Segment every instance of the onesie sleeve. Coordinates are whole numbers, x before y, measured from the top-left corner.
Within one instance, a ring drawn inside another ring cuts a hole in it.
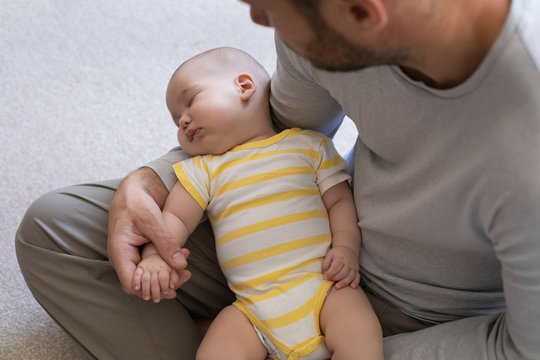
[[[350,183],[351,178],[347,173],[347,168],[346,163],[342,157],[338,153],[334,146],[333,142],[328,137],[322,137],[318,151],[318,160],[316,164],[317,184],[322,195],[327,190],[333,186],[338,184],[344,181],[348,181]]]
[[[210,179],[207,167],[203,157],[198,156],[174,164],[173,167],[177,177],[180,182],[188,192],[197,202],[205,211],[210,199],[210,188],[209,179]]]

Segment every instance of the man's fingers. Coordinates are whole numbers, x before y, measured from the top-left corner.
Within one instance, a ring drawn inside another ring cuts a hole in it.
[[[185,269],[187,265],[186,254],[187,253],[183,252],[177,240],[172,236],[165,230],[165,232],[157,234],[154,236],[148,236],[153,243],[156,247],[159,253],[163,260],[167,262],[173,269]]]
[[[187,266],[187,262],[185,257],[183,253],[179,250],[177,252],[175,248],[171,250],[166,252],[174,251],[173,252],[171,256],[171,260],[172,264],[169,265],[173,266],[176,269],[183,269]]]
[[[122,261],[117,261],[115,268],[117,274],[120,282],[124,291],[125,292],[132,295],[137,295],[139,292],[139,290],[134,288],[134,275],[136,271],[136,265],[129,261],[124,261],[120,260]]]
[[[177,277],[172,277],[171,275],[171,280],[170,287],[172,290],[176,290],[179,288],[186,282],[190,279],[192,274],[189,270],[176,270]]]

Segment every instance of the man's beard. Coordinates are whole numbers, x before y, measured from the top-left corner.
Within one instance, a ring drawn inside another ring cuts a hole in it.
[[[404,62],[406,55],[395,52],[386,54],[378,53],[371,49],[366,47],[360,47],[352,44],[344,37],[320,21],[317,27],[313,29],[316,36],[316,40],[312,41],[306,49],[306,57],[315,67],[329,71],[349,71],[358,70],[373,66],[390,64],[397,65]]]

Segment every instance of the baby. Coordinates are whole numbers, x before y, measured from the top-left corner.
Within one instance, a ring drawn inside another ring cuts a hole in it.
[[[313,131],[289,129],[276,134],[272,124],[269,103],[269,76],[262,66],[245,52],[231,48],[218,48],[195,56],[180,66],[172,76],[167,91],[167,106],[178,129],[178,139],[184,151],[194,157],[173,165],[179,180],[171,191],[163,210],[164,222],[182,246],[206,211],[214,231],[218,261],[237,300],[220,312],[209,328],[198,350],[197,359],[310,359],[383,359],[381,328],[368,300],[358,285],[360,279],[358,262],[361,238],[356,212],[344,161],[338,154],[329,139]],[[142,259],[135,273],[134,284],[142,293],[144,298],[159,301],[176,274],[161,258],[153,244],[149,243],[142,249]]]

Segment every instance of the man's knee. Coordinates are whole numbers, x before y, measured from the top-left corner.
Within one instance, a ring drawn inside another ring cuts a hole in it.
[[[96,184],[78,185],[52,191],[35,200],[27,210],[19,226],[16,236],[17,253],[20,261],[27,247],[32,246],[57,252],[68,253],[74,255],[92,258],[106,256],[106,246],[108,215],[108,208],[115,191],[118,180]]]
[[[58,205],[64,195],[57,191],[52,191],[42,196],[33,202],[27,210],[20,224],[16,234],[16,245],[23,243],[40,247],[53,248],[57,248],[54,250],[60,250],[51,239],[50,235],[56,219],[62,218],[62,213],[67,210],[63,207]]]

